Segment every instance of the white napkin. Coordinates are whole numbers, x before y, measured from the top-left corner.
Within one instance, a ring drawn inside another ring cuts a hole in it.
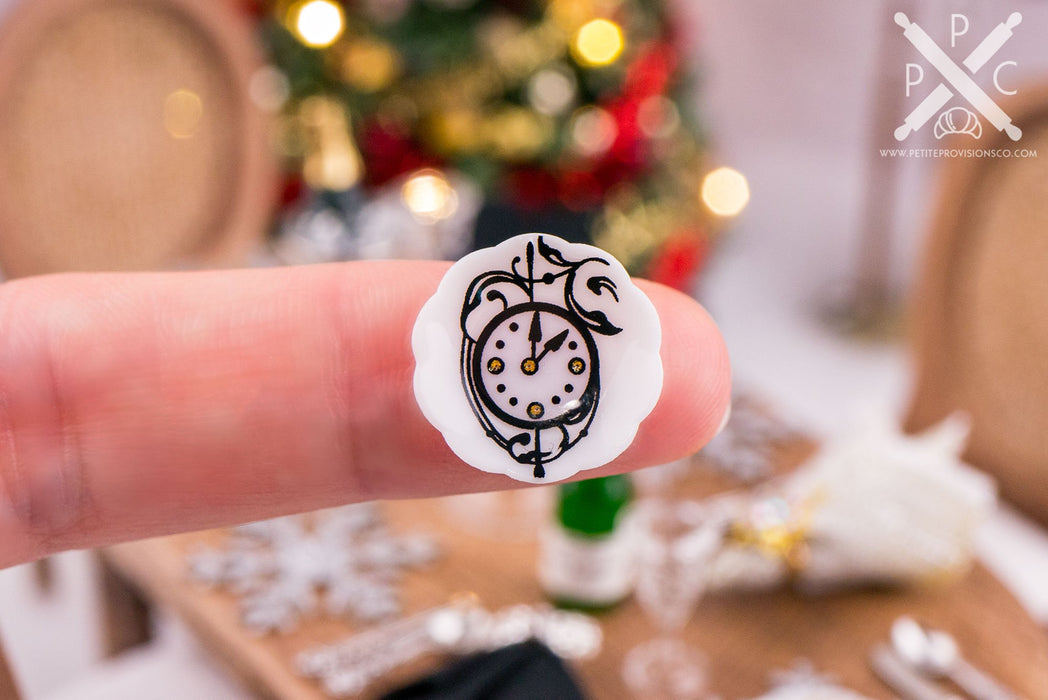
[[[967,571],[972,561],[975,533],[996,507],[996,487],[990,478],[964,464],[960,459],[970,427],[967,418],[957,413],[921,435],[905,435],[887,421],[872,421],[854,434],[828,442],[818,454],[756,500],[724,497],[740,516],[738,522],[752,530],[774,532],[777,527],[803,535],[803,556],[794,561],[793,579],[802,587],[818,589],[856,583],[911,583],[956,577]],[[732,543],[719,556],[710,570],[714,589],[747,589],[772,587],[788,580],[792,571],[782,555],[769,549]]]

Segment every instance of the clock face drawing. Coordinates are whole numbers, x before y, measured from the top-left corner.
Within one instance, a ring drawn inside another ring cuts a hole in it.
[[[421,409],[460,457],[479,469],[503,472],[517,479],[534,482],[561,479],[608,462],[629,445],[641,420],[652,410],[661,390],[660,329],[654,308],[617,261],[599,248],[566,242],[545,234],[526,234],[469,255],[454,265],[419,315],[411,341],[416,354],[415,393]]]
[[[621,332],[604,310],[583,307],[574,287],[581,281],[592,294],[605,297],[606,305],[617,303],[616,282],[602,273],[609,264],[605,256],[591,256],[571,261],[541,237],[525,243],[522,255],[513,256],[507,270],[489,271],[476,276],[466,293],[462,311],[464,385],[476,415],[490,437],[520,463],[531,465],[534,478],[544,478],[547,465],[587,436],[587,429],[598,407],[600,391],[599,354],[594,334],[611,336]]]
[[[578,422],[595,405],[599,391],[599,361],[595,342],[591,333],[562,308],[547,303],[527,303],[507,309],[490,321],[477,340],[470,374],[474,377],[478,398],[489,411],[508,424],[528,430]]]

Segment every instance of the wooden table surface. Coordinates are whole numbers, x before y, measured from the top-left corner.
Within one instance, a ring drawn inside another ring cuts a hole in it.
[[[846,686],[877,699],[893,697],[867,669],[867,652],[875,642],[885,639],[893,618],[907,613],[954,633],[968,657],[1032,700],[1048,700],[1048,639],[998,581],[978,566],[965,579],[945,587],[900,591],[856,591],[812,598],[789,592],[709,597],[702,601],[685,635],[710,656],[713,690],[728,699],[753,697],[766,691],[769,672],[789,668],[797,658],[809,659],[818,670],[832,673]],[[290,634],[255,638],[240,626],[234,597],[187,581],[185,550],[226,536],[217,530],[133,543],[107,549],[103,557],[151,599],[177,613],[195,630],[202,642],[262,697],[299,700],[319,700],[325,696],[315,683],[296,677],[291,666],[295,654],[305,648],[341,638],[354,630],[351,622],[313,619]],[[535,575],[536,545],[533,535],[536,523],[509,532],[490,527],[479,533],[475,519],[485,504],[506,507],[526,506],[541,511],[541,495],[518,495],[392,502],[384,504],[394,530],[426,530],[439,536],[446,555],[427,569],[407,574],[402,594],[408,612],[445,602],[452,594],[474,591],[487,608],[543,600]],[[629,697],[619,681],[623,654],[656,631],[633,601],[599,618],[606,635],[601,656],[576,666],[588,694],[597,700]],[[438,666],[440,659],[425,659],[406,668],[368,689],[371,697]],[[712,491],[724,486],[703,478],[702,485],[687,490]]]

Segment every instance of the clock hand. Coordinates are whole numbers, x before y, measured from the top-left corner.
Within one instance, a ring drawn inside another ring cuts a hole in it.
[[[529,332],[528,339],[531,343],[531,353],[532,357],[535,357],[537,343],[541,341],[542,337],[540,322],[539,312],[535,311],[533,316]]]
[[[543,347],[542,351],[535,359],[536,363],[542,359],[548,352],[557,352],[570,332],[566,329],[548,341]]]

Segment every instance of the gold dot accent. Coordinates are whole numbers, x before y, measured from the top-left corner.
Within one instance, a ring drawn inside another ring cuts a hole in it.
[[[541,418],[544,414],[544,408],[542,404],[537,402],[532,402],[527,408],[527,413],[530,418],[535,419]]]
[[[573,374],[578,375],[585,371],[585,362],[580,358],[573,358],[569,363],[568,367],[570,372]]]
[[[502,360],[498,358],[491,358],[487,364],[487,368],[490,373],[497,374],[502,372],[504,368],[504,364]]]
[[[532,358],[526,358],[522,363],[521,368],[524,374],[530,375],[534,374],[537,370],[537,362]]]

